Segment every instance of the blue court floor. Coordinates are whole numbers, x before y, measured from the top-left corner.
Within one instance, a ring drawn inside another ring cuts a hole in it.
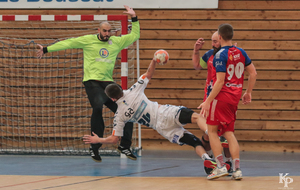
[[[104,176],[127,177],[206,177],[203,167],[203,161],[192,151],[158,151],[142,150],[142,157],[138,157],[137,161],[132,160],[118,156],[102,156],[102,163],[95,162],[88,156],[54,156],[32,155],[0,155],[0,175],[27,175],[50,176]],[[288,176],[300,176],[300,153],[281,153],[259,152],[241,152],[241,168],[244,176],[249,176],[253,177],[260,176],[279,176],[279,173],[289,173]]]

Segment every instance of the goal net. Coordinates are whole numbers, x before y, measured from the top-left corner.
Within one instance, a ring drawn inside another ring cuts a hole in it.
[[[122,35],[130,32],[130,23],[125,15],[14,15],[0,16],[0,101],[0,153],[31,154],[60,154],[83,155],[88,153],[89,145],[85,145],[82,140],[82,136],[90,133],[90,119],[92,110],[82,83],[83,73],[83,56],[82,49],[72,49],[45,54],[42,59],[36,58],[37,44],[47,46],[64,39],[89,34],[97,34],[100,21],[108,21],[112,26],[112,35]],[[116,61],[113,79],[124,88],[131,85],[135,82],[134,74],[136,47],[135,42],[120,53]],[[113,114],[109,109],[105,107],[103,113],[106,128],[104,136],[111,135],[112,128]],[[103,145],[100,150],[101,154],[117,155],[116,145]],[[134,127],[132,149],[137,147],[136,127]]]

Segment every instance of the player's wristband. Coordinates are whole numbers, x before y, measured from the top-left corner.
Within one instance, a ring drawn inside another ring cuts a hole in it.
[[[43,52],[44,54],[48,53],[47,47],[43,47]]]
[[[138,21],[137,17],[138,16],[134,17],[131,18],[132,22],[134,22]]]

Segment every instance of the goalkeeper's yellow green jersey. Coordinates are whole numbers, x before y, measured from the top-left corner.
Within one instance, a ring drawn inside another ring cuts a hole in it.
[[[57,51],[69,49],[83,49],[84,59],[84,71],[83,82],[90,80],[109,81],[113,81],[112,77],[116,59],[119,52],[123,49],[127,47],[134,42],[140,37],[140,28],[139,21],[135,21],[137,22],[132,22],[132,29],[131,33],[120,37],[118,36],[111,36],[108,41],[100,41],[96,35],[87,35],[75,38],[72,38],[58,42],[52,45],[47,47],[48,52],[52,52]]]

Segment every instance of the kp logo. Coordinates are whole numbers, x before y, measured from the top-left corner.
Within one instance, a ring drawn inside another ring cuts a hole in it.
[[[290,189],[288,188],[288,184],[289,184],[293,182],[293,178],[289,177],[285,177],[290,173],[286,173],[284,176],[283,173],[279,173],[279,183],[284,183],[284,189]]]
[[[99,54],[99,55],[104,58],[108,57],[109,53],[109,51],[107,49],[104,48],[100,49]]]

